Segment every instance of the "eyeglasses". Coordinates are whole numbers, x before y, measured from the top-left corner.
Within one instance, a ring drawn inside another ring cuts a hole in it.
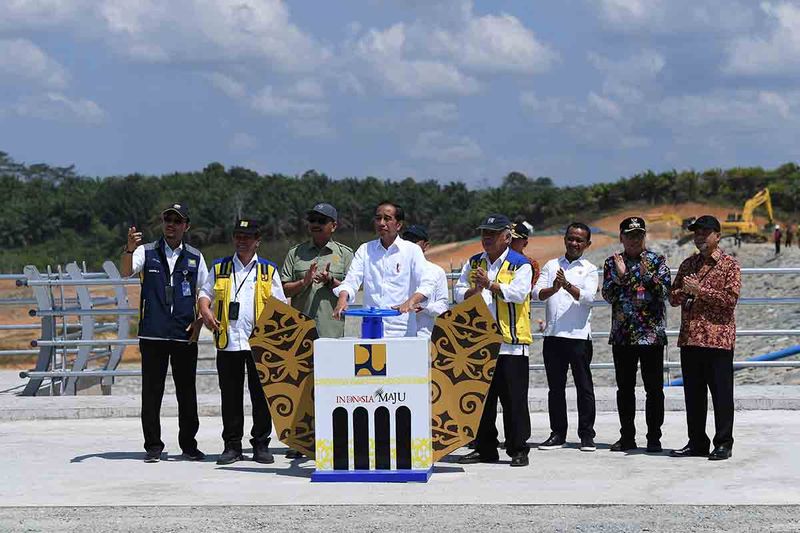
[[[328,223],[328,222],[332,220],[327,217],[319,215],[319,216],[312,215],[307,217],[307,221],[310,223],[323,225]]]

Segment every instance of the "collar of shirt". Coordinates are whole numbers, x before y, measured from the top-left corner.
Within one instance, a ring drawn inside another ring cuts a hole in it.
[[[165,255],[176,255],[180,253],[183,249],[183,244],[182,242],[174,249],[171,248],[168,243],[164,239],[164,249]]]
[[[494,262],[490,262],[488,254],[484,251],[482,254],[481,259],[486,259],[489,270],[494,272],[496,277],[496,274],[503,262],[507,258],[510,248],[507,247],[501,254]]]
[[[258,261],[258,256],[256,252],[253,257],[245,266],[239,258],[237,253],[234,253],[233,257],[234,267],[238,270],[242,270],[251,266],[253,263]]]
[[[393,242],[388,248],[384,247],[382,242],[380,238],[373,241],[375,247],[379,249],[388,253],[392,251],[393,249],[398,250],[401,248],[399,242],[404,240],[398,235]]]
[[[308,246],[312,249],[317,251],[318,255],[321,255],[321,252],[327,249],[333,253],[333,247],[331,246],[334,241],[330,240],[321,247],[316,246],[313,240],[308,241]]]
[[[573,261],[569,261],[566,256],[562,256],[558,258],[559,265],[567,269],[576,267],[577,266],[583,266],[586,261],[584,257],[582,256],[577,259]]]

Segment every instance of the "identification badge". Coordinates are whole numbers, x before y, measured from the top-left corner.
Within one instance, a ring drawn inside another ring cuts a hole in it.
[[[182,294],[185,297],[191,296],[191,286],[188,280],[184,280],[181,284]]]
[[[239,302],[229,302],[228,316],[229,320],[238,320],[239,316],[239,312],[240,304]]]
[[[645,289],[643,285],[639,285],[636,290],[636,296],[637,300],[641,300],[640,301],[645,299]]]

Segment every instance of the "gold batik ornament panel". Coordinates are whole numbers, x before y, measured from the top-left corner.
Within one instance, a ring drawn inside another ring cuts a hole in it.
[[[292,307],[271,296],[257,320],[250,339],[250,343],[259,377],[279,439],[283,443],[311,458],[315,459],[314,408],[313,341],[318,338],[315,322]]]
[[[473,440],[476,436],[485,400],[495,368],[500,347],[503,340],[498,326],[483,298],[478,293],[436,319],[431,338],[432,420],[432,458],[435,462]]]

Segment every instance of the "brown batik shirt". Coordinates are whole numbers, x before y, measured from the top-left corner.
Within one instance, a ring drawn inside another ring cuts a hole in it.
[[[695,273],[701,289],[690,305],[686,306],[687,294],[682,292],[670,294],[670,301],[673,306],[682,305],[680,334],[678,340],[678,346],[693,346],[733,350],[735,343],[735,307],[739,297],[741,285],[741,273],[739,264],[735,259],[718,248],[708,259],[699,253],[686,259],[680,266],[673,285],[673,290],[682,288],[684,277]]]

